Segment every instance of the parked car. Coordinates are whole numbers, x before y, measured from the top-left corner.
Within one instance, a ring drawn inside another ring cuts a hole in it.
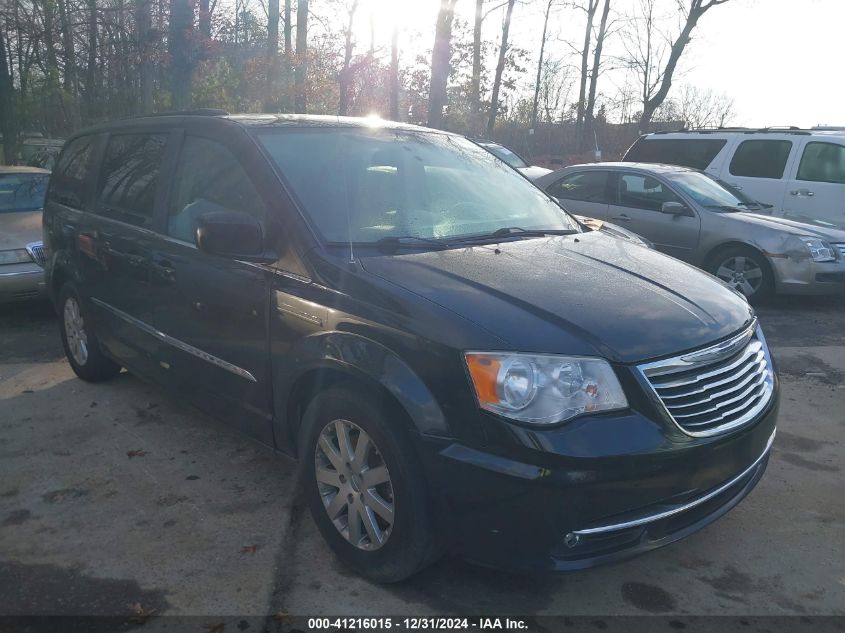
[[[501,160],[532,180],[553,171],[543,167],[532,165],[518,153],[498,143],[482,140],[476,142],[482,147],[492,153]]]
[[[623,160],[628,162],[672,164],[700,169],[742,191],[757,200],[773,205],[774,214],[801,220],[823,220],[845,229],[845,131],[837,129],[815,129],[779,128],[751,129],[737,128],[678,132],[661,132],[645,135],[638,139],[626,153]]]
[[[765,206],[727,188],[711,177],[697,170],[675,166],[629,163],[597,163],[571,166],[538,179],[536,184],[561,202],[569,211],[624,224],[633,232],[651,241],[657,249],[707,270],[741,292],[750,300],[761,299],[773,292],[800,294],[836,293],[845,290],[845,231],[766,215]]]
[[[342,562],[373,580],[397,582],[449,550],[485,564],[524,570],[578,569],[626,557],[678,540],[728,512],[759,482],[767,463],[778,413],[778,382],[762,331],[748,302],[721,283],[682,262],[596,231],[585,233],[557,203],[490,153],[458,135],[406,125],[331,117],[266,115],[225,116],[172,115],[132,119],[91,128],[68,140],[50,182],[44,225],[49,255],[47,278],[69,364],[81,379],[101,382],[125,368],[176,393],[275,449],[299,457],[301,491],[323,536]]]
[[[50,172],[32,167],[0,166],[0,303],[5,303],[46,297],[44,279],[44,252],[42,246],[42,210]]]

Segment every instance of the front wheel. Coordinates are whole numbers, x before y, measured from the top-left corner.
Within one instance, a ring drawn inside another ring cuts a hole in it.
[[[774,290],[774,282],[771,271],[762,254],[747,248],[736,247],[724,250],[711,259],[711,265],[707,270],[743,294],[750,303],[766,299]]]
[[[315,397],[305,411],[300,439],[304,493],[311,513],[323,536],[340,560],[360,574],[376,582],[395,582],[408,577],[432,561],[436,552],[426,488],[420,465],[401,420],[351,388],[333,387]]]
[[[59,293],[59,310],[61,339],[69,363],[78,377],[89,382],[97,382],[107,380],[120,373],[122,367],[103,354],[86,313],[83,309],[78,293],[72,284],[66,283]]]

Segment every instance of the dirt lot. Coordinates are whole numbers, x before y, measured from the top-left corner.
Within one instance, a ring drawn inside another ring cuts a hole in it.
[[[487,613],[601,615],[679,614],[802,615],[845,614],[845,509],[842,466],[845,455],[845,299],[784,299],[759,311],[781,375],[783,387],[780,427],[768,473],[755,491],[733,512],[689,539],[625,563],[568,575],[518,576],[482,569],[449,557],[403,585],[379,587],[353,576],[335,562],[308,515],[293,504],[293,465],[223,425],[196,413],[125,373],[113,382],[91,386],[76,379],[62,356],[54,317],[46,306],[34,305],[0,308],[0,614],[126,614],[130,603],[165,614],[219,615],[232,614],[412,614]]]

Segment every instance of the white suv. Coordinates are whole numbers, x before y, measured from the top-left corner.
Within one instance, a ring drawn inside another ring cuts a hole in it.
[[[659,132],[642,136],[629,149],[623,160],[631,162],[665,163],[700,169],[757,200],[772,205],[773,215],[833,224],[845,228],[845,130],[831,129],[766,128],[762,129],[726,128],[721,129],[674,132]]]

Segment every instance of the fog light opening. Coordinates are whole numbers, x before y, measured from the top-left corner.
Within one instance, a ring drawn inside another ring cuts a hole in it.
[[[581,537],[580,535],[571,532],[566,535],[564,539],[564,543],[567,547],[572,548],[579,544]]]

